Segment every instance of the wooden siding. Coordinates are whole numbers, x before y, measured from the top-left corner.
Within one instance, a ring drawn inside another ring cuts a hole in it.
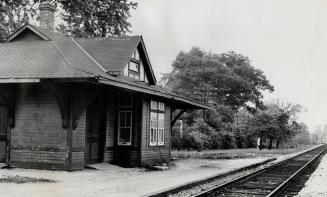
[[[115,120],[114,131],[115,135],[114,136],[113,161],[113,163],[117,164],[118,165],[128,167],[132,167],[139,166],[140,164],[140,147],[141,143],[140,139],[141,129],[142,107],[142,94],[138,93],[134,93],[133,95],[132,116],[132,144],[129,146],[117,145],[117,134],[118,130],[117,125],[117,119]],[[114,115],[117,116],[117,110]],[[108,155],[110,155],[110,151],[109,150]],[[117,102],[115,103],[118,103],[118,99]]]
[[[86,118],[86,110],[84,110],[78,122],[77,128],[73,131],[72,142],[72,168],[75,169],[79,169],[84,168],[85,162],[84,154],[85,146],[85,138]]]
[[[33,164],[40,164],[39,168],[50,168],[57,164],[64,164],[67,160],[68,156],[67,137],[67,131],[61,127],[61,118],[58,105],[53,95],[44,87],[37,85],[29,85],[25,84],[20,86],[17,91],[16,109],[15,114],[16,123],[15,128],[12,129],[11,134],[11,141],[10,164],[11,166],[30,167],[36,166]],[[29,163],[32,165],[25,165],[21,163]],[[51,164],[49,165],[41,165],[43,164]]]
[[[168,102],[160,101],[165,103],[165,119],[164,146],[151,146],[149,145],[150,131],[150,104],[151,98],[147,97],[145,97],[143,104],[143,113],[142,118],[143,116],[142,127],[142,136],[141,159],[141,165],[144,166],[148,165],[152,165],[156,163],[169,162],[170,160],[170,153],[171,133],[171,108]]]
[[[116,118],[117,112],[116,114],[117,106],[117,91],[114,89],[110,89],[108,90],[107,103],[107,119],[106,138],[106,143],[105,148],[104,161],[107,162],[111,163],[113,160],[113,150],[115,139],[115,124],[117,120]]]

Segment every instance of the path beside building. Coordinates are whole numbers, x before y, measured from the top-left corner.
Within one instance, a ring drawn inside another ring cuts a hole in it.
[[[149,171],[139,168],[123,168],[108,164],[97,164],[98,170],[92,170],[88,169],[81,171],[68,172],[62,171],[35,170],[29,169],[22,169],[0,170],[0,179],[6,177],[24,176],[28,177],[49,179],[57,181],[56,183],[30,183],[26,184],[0,183],[1,197],[11,196],[12,197],[36,197],[40,196],[55,197],[59,197],[67,196],[71,197],[92,196],[100,197],[111,196],[116,197],[127,196],[141,196],[178,185],[235,169],[266,160],[266,158],[223,160],[210,160],[188,159],[175,161],[175,166],[166,171]]]

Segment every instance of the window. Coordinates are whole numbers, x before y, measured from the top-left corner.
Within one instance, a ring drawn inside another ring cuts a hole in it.
[[[151,110],[155,110],[159,109],[157,107],[157,103],[159,102],[155,101],[152,101],[151,99]]]
[[[157,145],[157,130],[158,124],[157,113],[153,112],[151,112],[150,119],[150,145]]]
[[[165,116],[165,110],[164,103],[151,100],[150,107],[151,110],[150,115],[150,146],[160,146],[164,145],[164,136]]]
[[[134,62],[130,62],[129,65],[129,70],[134,71],[139,73],[139,69],[140,65]]]
[[[131,145],[132,133],[132,112],[130,111],[120,111],[119,114],[119,121],[118,140],[118,144],[121,145]]]
[[[131,145],[132,139],[132,109],[133,97],[131,92],[129,92],[121,91],[119,95],[119,103],[118,122],[118,145]]]
[[[160,113],[158,115],[158,145],[164,145],[164,114]]]

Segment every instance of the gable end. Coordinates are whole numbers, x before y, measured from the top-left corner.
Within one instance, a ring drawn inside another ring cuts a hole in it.
[[[6,39],[6,42],[11,42],[17,40],[41,40],[50,41],[50,39],[46,36],[44,35],[40,32],[31,26],[27,24],[25,25],[19,29],[14,33]]]

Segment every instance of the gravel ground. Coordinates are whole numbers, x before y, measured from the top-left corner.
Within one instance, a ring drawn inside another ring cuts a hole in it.
[[[85,196],[90,197],[94,196],[98,197],[107,196],[113,197],[128,196],[141,196],[175,186],[221,173],[234,169],[242,167],[266,160],[267,158],[251,159],[221,160],[187,159],[175,161],[175,165],[170,169],[166,171],[148,171],[144,169],[136,168],[123,168],[108,164],[98,164],[94,165],[100,170],[94,170],[88,169],[81,171],[68,172],[58,171],[23,169],[0,169],[0,178],[13,177],[17,176],[51,180],[57,182],[51,183],[26,183],[22,184],[10,183],[0,183],[0,197],[9,197],[37,197],[41,196],[54,197],[62,197],[66,196],[73,197],[81,197]]]
[[[308,181],[306,183],[304,188],[299,192],[298,197],[326,197],[327,195],[327,155],[325,155],[322,159],[319,165],[315,171],[310,177]]]

